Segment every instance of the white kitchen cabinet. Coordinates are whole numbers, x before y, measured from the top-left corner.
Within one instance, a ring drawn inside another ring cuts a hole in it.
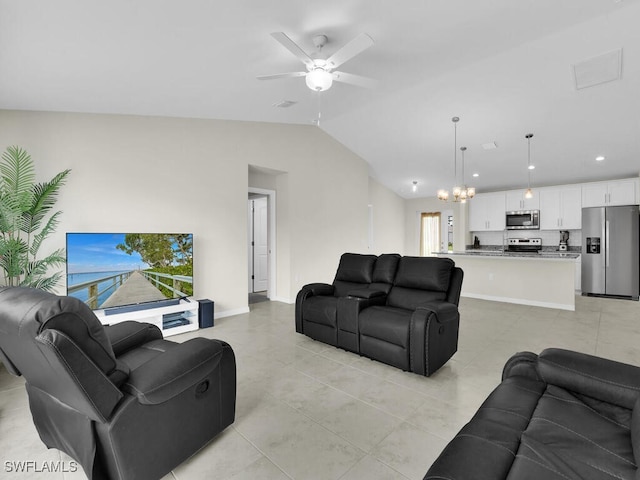
[[[501,231],[505,229],[505,216],[506,208],[504,192],[479,194],[469,201],[469,231]]]
[[[566,186],[542,188],[539,190],[540,208],[540,230],[553,230],[557,229],[570,230],[576,230],[581,228],[582,190],[580,185],[571,185]]]
[[[531,210],[540,210],[540,198],[535,188],[533,191],[533,197],[529,199],[525,198],[525,189],[521,189],[517,190],[506,191],[506,211]]]
[[[639,179],[628,179],[604,182],[599,182],[587,183],[582,185],[582,206],[585,207],[611,206],[620,205],[629,205],[638,204]]]

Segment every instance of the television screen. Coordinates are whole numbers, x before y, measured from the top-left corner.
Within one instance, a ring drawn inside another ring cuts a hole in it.
[[[67,295],[80,299],[93,309],[101,309],[193,296],[193,234],[159,233],[67,233],[66,238],[67,272]]]

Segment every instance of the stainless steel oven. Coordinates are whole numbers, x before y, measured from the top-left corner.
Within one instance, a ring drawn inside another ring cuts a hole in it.
[[[510,211],[506,212],[506,230],[539,230],[540,226],[539,221],[539,210],[527,210],[525,211]]]

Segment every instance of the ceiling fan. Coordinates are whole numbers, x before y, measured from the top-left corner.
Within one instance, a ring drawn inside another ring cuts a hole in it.
[[[330,88],[334,80],[362,87],[371,87],[375,86],[375,81],[370,78],[333,70],[374,44],[370,36],[364,33],[360,34],[327,59],[322,54],[322,49],[329,39],[324,35],[317,35],[313,37],[313,42],[317,49],[316,53],[309,55],[305,52],[283,32],[276,32],[271,34],[273,38],[279,42],[305,64],[307,71],[257,76],[259,80],[264,80],[293,77],[306,77],[306,84],[312,90],[320,92]]]

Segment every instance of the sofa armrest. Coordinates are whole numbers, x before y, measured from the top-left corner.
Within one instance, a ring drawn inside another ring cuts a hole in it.
[[[127,382],[123,386],[124,391],[137,397],[139,402],[143,404],[160,404],[197,385],[197,389],[208,388],[205,378],[218,367],[225,349],[231,348],[223,342],[198,337],[179,344],[132,371]]]
[[[537,370],[537,365],[538,355],[531,352],[523,351],[525,352],[519,352],[511,356],[505,364],[502,374],[502,380],[504,380],[511,377],[518,376],[529,378],[538,381],[542,381]]]
[[[314,283],[303,286],[301,290],[306,291],[315,296],[330,296],[334,294],[334,286],[329,284],[321,283]]]
[[[545,382],[609,403],[632,409],[640,394],[640,368],[635,366],[586,354],[560,349],[546,349],[538,357],[538,373]]]
[[[444,301],[437,302],[425,302],[418,305],[415,311],[432,312],[436,315],[436,321],[440,323],[454,321],[459,318],[459,314],[458,307],[452,303]]]
[[[162,334],[159,328],[152,324],[133,321],[125,321],[113,325],[105,326],[105,331],[110,342],[115,355],[117,357],[130,350],[150,341],[163,338]]]
[[[373,289],[369,289],[363,288],[365,289],[358,289],[350,291],[347,294],[348,297],[352,297],[364,299],[370,299],[382,297],[386,297],[386,293],[383,291]]]
[[[86,354],[71,338],[59,331],[52,329],[45,329],[35,339],[40,350],[55,373],[55,378],[43,378],[38,381],[34,382],[33,386],[52,394],[62,402],[93,420],[104,423],[110,416],[117,404],[122,399],[123,394],[109,378]],[[46,386],[40,383],[46,381]]]
[[[332,296],[334,292],[334,287],[335,286],[323,283],[311,283],[303,286],[296,296],[295,315],[295,324],[296,332],[304,334],[304,328],[302,311],[304,302],[311,296]]]
[[[429,376],[439,369],[457,351],[459,322],[459,313],[456,305],[445,301],[438,302],[426,302],[419,305],[414,312],[411,319],[410,334],[410,367],[413,372],[424,375]]]

